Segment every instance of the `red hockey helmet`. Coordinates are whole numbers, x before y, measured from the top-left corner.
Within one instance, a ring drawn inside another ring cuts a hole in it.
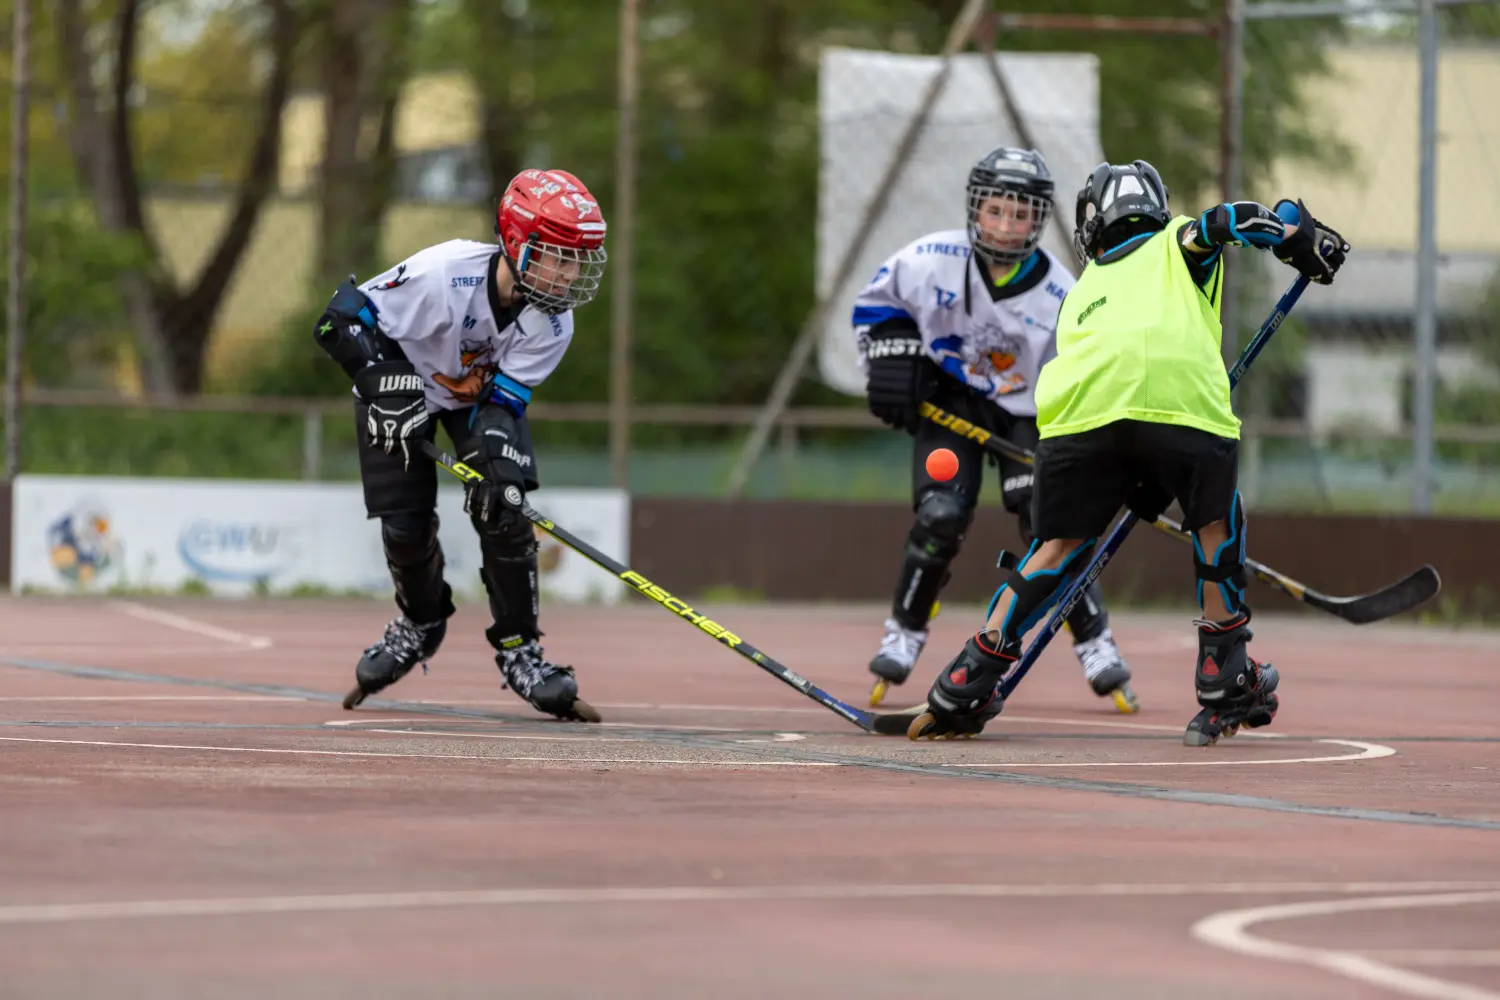
[[[597,201],[579,179],[566,171],[529,169],[518,174],[506,188],[497,210],[496,233],[518,286],[527,301],[540,310],[554,315],[582,305],[596,297],[607,259],[603,245],[607,227]]]

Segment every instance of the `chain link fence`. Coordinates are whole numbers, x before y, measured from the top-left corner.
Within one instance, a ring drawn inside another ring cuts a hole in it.
[[[1322,139],[1308,156],[1281,161],[1251,192],[1261,201],[1301,196],[1313,212],[1344,234],[1355,249],[1332,287],[1312,289],[1300,302],[1292,325],[1241,395],[1254,430],[1243,469],[1248,500],[1260,508],[1316,512],[1411,511],[1416,487],[1414,455],[1422,429],[1415,410],[1421,353],[1418,337],[1422,61],[1416,13],[1374,13],[1342,22],[1340,43],[1328,49],[1328,74],[1302,83],[1310,122]],[[1491,516],[1500,512],[1500,235],[1488,221],[1500,217],[1500,198],[1490,180],[1500,168],[1500,118],[1489,95],[1500,93],[1500,16],[1494,5],[1457,5],[1437,10],[1435,192],[1435,328],[1431,494],[1434,513]],[[1274,129],[1279,121],[1269,110],[1275,79],[1257,69],[1275,60],[1265,21],[1251,21],[1246,36],[1246,119]],[[1287,277],[1275,263],[1260,260],[1246,322],[1264,313]],[[1314,30],[1329,19],[1297,19]]]

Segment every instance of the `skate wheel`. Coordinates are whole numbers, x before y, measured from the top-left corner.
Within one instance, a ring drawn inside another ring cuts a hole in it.
[[[598,710],[581,699],[575,699],[571,709],[573,720],[588,723],[598,723],[602,721],[602,717]]]
[[[929,622],[937,619],[941,610],[941,604],[940,600],[935,600],[932,606],[929,618]]]
[[[1110,693],[1117,711],[1121,714],[1134,714],[1139,711],[1140,705],[1138,697],[1128,685],[1123,685]]]
[[[937,727],[937,720],[931,712],[924,712],[911,721],[907,730],[907,736],[909,740],[917,741],[925,739],[938,738],[933,735]]]
[[[880,678],[875,683],[871,691],[869,703],[872,708],[881,704],[889,689],[889,681],[884,678]]]
[[[366,694],[362,687],[356,685],[344,698],[342,703],[344,710],[353,710],[366,699]]]

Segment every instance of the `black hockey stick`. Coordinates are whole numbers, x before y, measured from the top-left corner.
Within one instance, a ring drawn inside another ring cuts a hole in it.
[[[1370,593],[1349,597],[1327,595],[1251,558],[1246,558],[1245,565],[1256,578],[1300,602],[1319,609],[1353,624],[1365,624],[1379,621],[1415,608],[1435,596],[1440,590],[1440,578],[1433,565],[1425,564],[1398,581]],[[926,419],[980,445],[991,454],[1029,465],[1034,461],[1031,451],[930,403],[923,402],[920,407],[921,415]],[[1192,535],[1174,520],[1161,515],[1151,526],[1188,544],[1192,543]]]
[[[503,501],[518,510],[530,521],[578,553],[717,641],[818,703],[867,731],[877,731],[874,714],[851,706],[834,697],[783,665],[722,625],[699,613],[681,599],[557,525],[527,504],[520,488],[508,485],[503,492]],[[479,482],[484,478],[480,473],[439,449],[433,441],[422,440],[421,450],[440,466],[462,481]]]
[[[1093,553],[1081,574],[1065,587],[1061,599],[1053,606],[1036,637],[1025,650],[1019,661],[999,683],[997,696],[1004,702],[1032,667],[1073,610],[1118,551],[1139,519],[1133,512],[1127,509]],[[1311,281],[1300,274],[1277,303],[1276,307],[1228,373],[1230,387],[1237,385],[1247,369],[1279,327]],[[923,728],[923,718],[929,725],[932,719],[925,702],[909,709],[885,714],[874,731],[894,735],[902,719],[909,723],[903,731],[912,739],[924,738],[911,734]]]

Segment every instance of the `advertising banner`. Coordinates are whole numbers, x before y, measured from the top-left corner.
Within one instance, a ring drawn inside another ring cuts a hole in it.
[[[379,521],[366,519],[360,485],[58,476],[20,476],[14,491],[12,577],[14,590],[91,593],[134,588],[176,591],[188,585],[222,595],[281,594],[297,591],[393,593],[381,546]],[[555,489],[537,491],[527,498],[536,510],[613,557],[628,563],[629,497],[615,489]],[[572,601],[616,602],[626,590],[614,577],[538,530],[543,596]],[[439,491],[440,540],[444,550],[447,581],[460,596],[483,599],[477,536],[462,509],[462,490],[446,486]]]

